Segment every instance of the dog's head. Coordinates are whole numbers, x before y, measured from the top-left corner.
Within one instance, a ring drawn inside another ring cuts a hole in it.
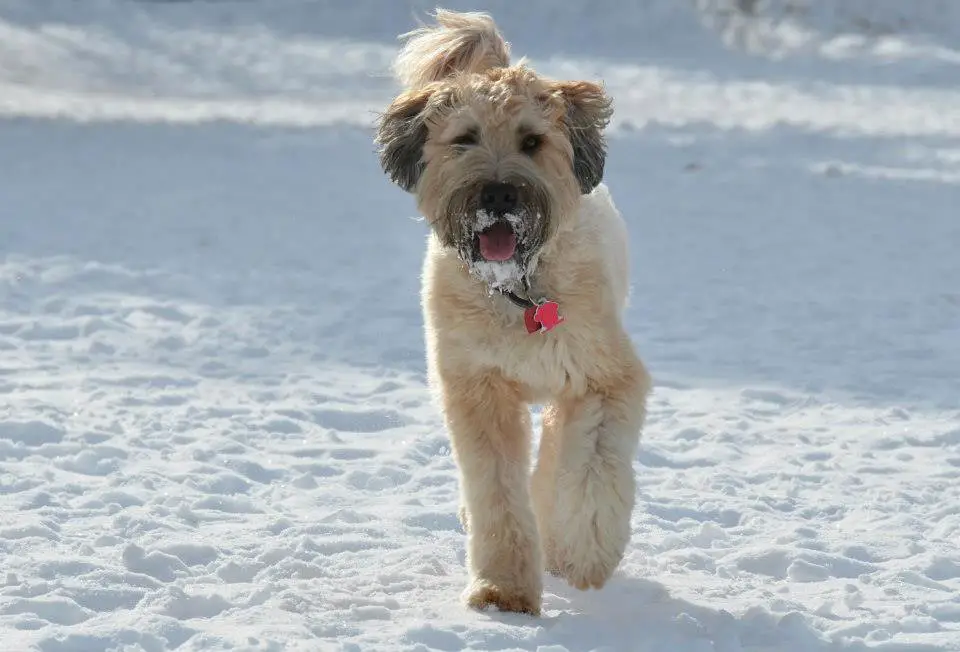
[[[438,26],[413,31],[395,66],[406,87],[380,119],[377,132],[381,164],[392,180],[417,197],[418,205],[443,245],[455,248],[467,263],[513,261],[523,269],[558,230],[563,219],[574,211],[581,194],[590,192],[602,179],[606,152],[603,131],[611,115],[610,101],[599,85],[584,81],[554,81],[542,78],[524,64],[509,66],[509,48],[488,16],[438,11]]]

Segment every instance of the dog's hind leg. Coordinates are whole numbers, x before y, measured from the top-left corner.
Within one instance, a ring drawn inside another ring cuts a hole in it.
[[[542,479],[535,476],[534,487],[548,569],[579,589],[602,588],[621,561],[630,538],[630,521],[635,502],[635,479],[632,465],[645,415],[649,378],[641,363],[631,355],[620,373],[611,381],[596,385],[585,395],[560,399],[552,409],[550,426],[543,435],[552,439],[541,443],[541,464],[544,468]],[[550,502],[543,501],[552,477],[553,496]]]
[[[536,466],[531,479],[531,493],[540,539],[545,569],[555,575],[559,574],[559,565],[556,558],[553,531],[553,522],[555,505],[558,455],[558,447],[563,428],[562,413],[556,406],[547,405],[542,413],[542,430]]]
[[[463,597],[469,606],[480,609],[493,606],[505,611],[539,614],[542,600],[542,565],[537,532],[528,489],[531,429],[530,416],[515,387],[491,371],[478,376],[444,377],[440,380],[445,420],[450,433],[453,453],[460,471],[462,508],[467,524],[467,562],[471,581]]]

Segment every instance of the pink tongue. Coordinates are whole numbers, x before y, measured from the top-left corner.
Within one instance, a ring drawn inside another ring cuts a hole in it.
[[[483,232],[479,234],[480,252],[484,259],[490,261],[504,261],[510,259],[514,254],[516,247],[516,237],[509,225],[501,222],[496,224]]]

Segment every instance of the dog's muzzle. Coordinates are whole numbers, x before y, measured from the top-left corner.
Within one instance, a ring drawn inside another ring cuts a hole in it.
[[[488,179],[476,184],[455,189],[447,201],[446,209],[454,221],[449,244],[456,248],[459,256],[475,274],[485,279],[490,285],[498,287],[516,287],[535,266],[537,254],[545,239],[551,210],[548,192],[533,181],[525,179]]]
[[[512,184],[496,182],[484,185],[481,190],[478,206],[482,221],[478,226],[476,247],[482,259],[492,262],[501,262],[513,259],[518,245],[517,218],[510,218],[515,215],[519,200],[519,189]]]

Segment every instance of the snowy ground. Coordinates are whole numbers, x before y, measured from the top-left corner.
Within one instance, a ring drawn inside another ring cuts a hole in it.
[[[548,578],[542,619],[467,611],[456,601],[465,579],[455,471],[440,420],[425,390],[417,279],[425,232],[409,199],[379,173],[369,123],[393,92],[386,73],[395,33],[410,28],[408,4],[354,3],[339,12],[313,2],[166,4],[0,0],[0,649],[81,652],[116,650],[601,650],[687,651],[960,650],[960,193],[960,32],[926,16],[902,36],[827,32],[822,15],[807,23],[737,22],[651,0],[633,12],[584,14],[578,1],[541,32],[535,4],[491,3],[519,55],[529,51],[545,73],[603,78],[618,103],[606,178],[631,227],[634,273],[629,328],[657,383],[641,451],[633,542],[617,577],[601,592],[580,593]],[[763,51],[748,56],[722,47],[745,36]],[[635,42],[621,33],[641,25]]]

